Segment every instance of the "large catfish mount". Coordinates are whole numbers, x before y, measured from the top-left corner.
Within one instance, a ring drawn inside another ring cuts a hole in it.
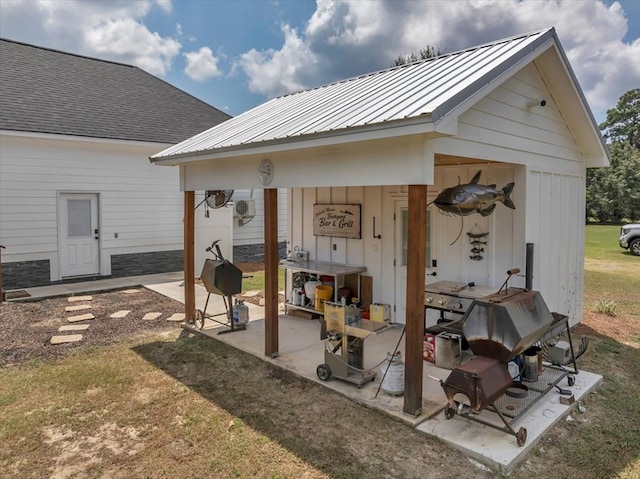
[[[470,183],[447,188],[440,193],[432,203],[443,212],[448,215],[466,216],[477,212],[483,216],[489,216],[495,209],[497,202],[501,202],[508,208],[515,209],[515,206],[509,196],[513,189],[515,183],[509,183],[500,190],[496,190],[496,185],[482,185],[478,184],[481,174],[479,170],[472,179]],[[452,245],[458,240],[462,232],[463,224],[461,224],[460,232],[458,236],[451,244]]]

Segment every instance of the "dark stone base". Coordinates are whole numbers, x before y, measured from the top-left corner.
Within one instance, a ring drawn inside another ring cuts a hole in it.
[[[32,261],[23,261],[7,263],[2,263],[2,289],[6,291],[12,289],[20,289],[29,287],[42,286],[52,284],[50,281],[50,264],[49,260],[36,260]]]
[[[166,251],[116,255],[112,255],[111,260],[111,277],[116,278],[178,271],[182,271],[184,266],[183,254],[183,250]]]
[[[71,278],[66,278],[60,281],[50,281],[50,267],[49,260],[26,261],[7,263],[2,263],[2,287],[3,291],[18,289],[95,280],[113,278],[179,271],[183,271],[183,250],[178,250],[167,251],[114,255],[111,258],[112,274],[108,276],[86,276]]]
[[[253,262],[264,262],[264,244],[253,244],[249,245],[233,246],[233,261],[238,263]],[[286,258],[287,251],[286,242],[284,241],[278,243],[279,254],[279,258],[283,259]]]
[[[22,261],[2,264],[2,287],[3,291],[34,287],[94,280],[170,272],[183,271],[183,250],[166,251],[113,255],[111,259],[111,276],[87,276],[65,279],[61,281],[50,281],[50,267],[49,260]],[[264,262],[264,244],[255,244],[253,245],[233,246],[234,262]],[[279,242],[279,257],[283,260],[286,256],[286,242]]]

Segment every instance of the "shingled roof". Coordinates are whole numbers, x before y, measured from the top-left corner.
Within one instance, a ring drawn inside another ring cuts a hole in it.
[[[229,115],[207,104],[137,67],[63,52],[0,38],[0,129],[5,130],[70,135],[88,137],[168,143],[176,143],[229,119]]]

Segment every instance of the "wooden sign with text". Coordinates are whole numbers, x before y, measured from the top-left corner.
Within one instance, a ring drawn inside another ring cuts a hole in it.
[[[325,236],[357,239],[361,239],[361,205],[357,204],[334,204],[330,205],[320,204],[315,204],[313,210],[313,234],[316,236]]]

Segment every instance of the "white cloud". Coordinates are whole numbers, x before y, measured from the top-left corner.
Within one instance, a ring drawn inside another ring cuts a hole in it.
[[[188,76],[195,81],[201,81],[221,75],[221,72],[217,66],[218,60],[213,54],[212,50],[208,47],[201,47],[198,51],[188,52],[183,54],[187,61],[187,65],[185,71]]]
[[[152,32],[141,22],[154,5],[151,0],[115,0],[111,1],[91,0],[41,0],[37,2],[29,0],[2,0],[2,14],[0,18],[0,27],[3,37],[72,52],[136,65],[156,75],[164,75],[170,70],[172,62],[181,49],[180,43],[172,37],[164,37],[156,32]],[[166,12],[170,12],[172,7],[171,0],[154,0],[156,5]]]
[[[622,8],[617,2],[609,6],[597,0],[572,1],[540,0],[517,0],[399,1],[318,0],[316,10],[301,34],[287,26],[283,26],[284,44],[279,50],[252,50],[244,54],[238,64],[248,75],[251,91],[273,96],[388,67],[397,56],[419,51],[429,44],[450,52],[514,35],[554,26],[582,88],[596,116],[602,117],[602,112],[615,105],[620,95],[640,83],[640,39],[628,44],[623,41],[628,26]]]
[[[284,46],[279,50],[260,51],[253,49],[243,54],[239,62],[240,67],[244,69],[250,79],[249,87],[252,92],[264,94],[268,96],[274,96],[302,89],[306,86],[309,79],[305,77],[304,70],[309,68],[312,72],[316,71],[315,64],[316,56],[309,50],[307,45],[297,34],[296,30],[286,25],[282,27],[285,38]]]

